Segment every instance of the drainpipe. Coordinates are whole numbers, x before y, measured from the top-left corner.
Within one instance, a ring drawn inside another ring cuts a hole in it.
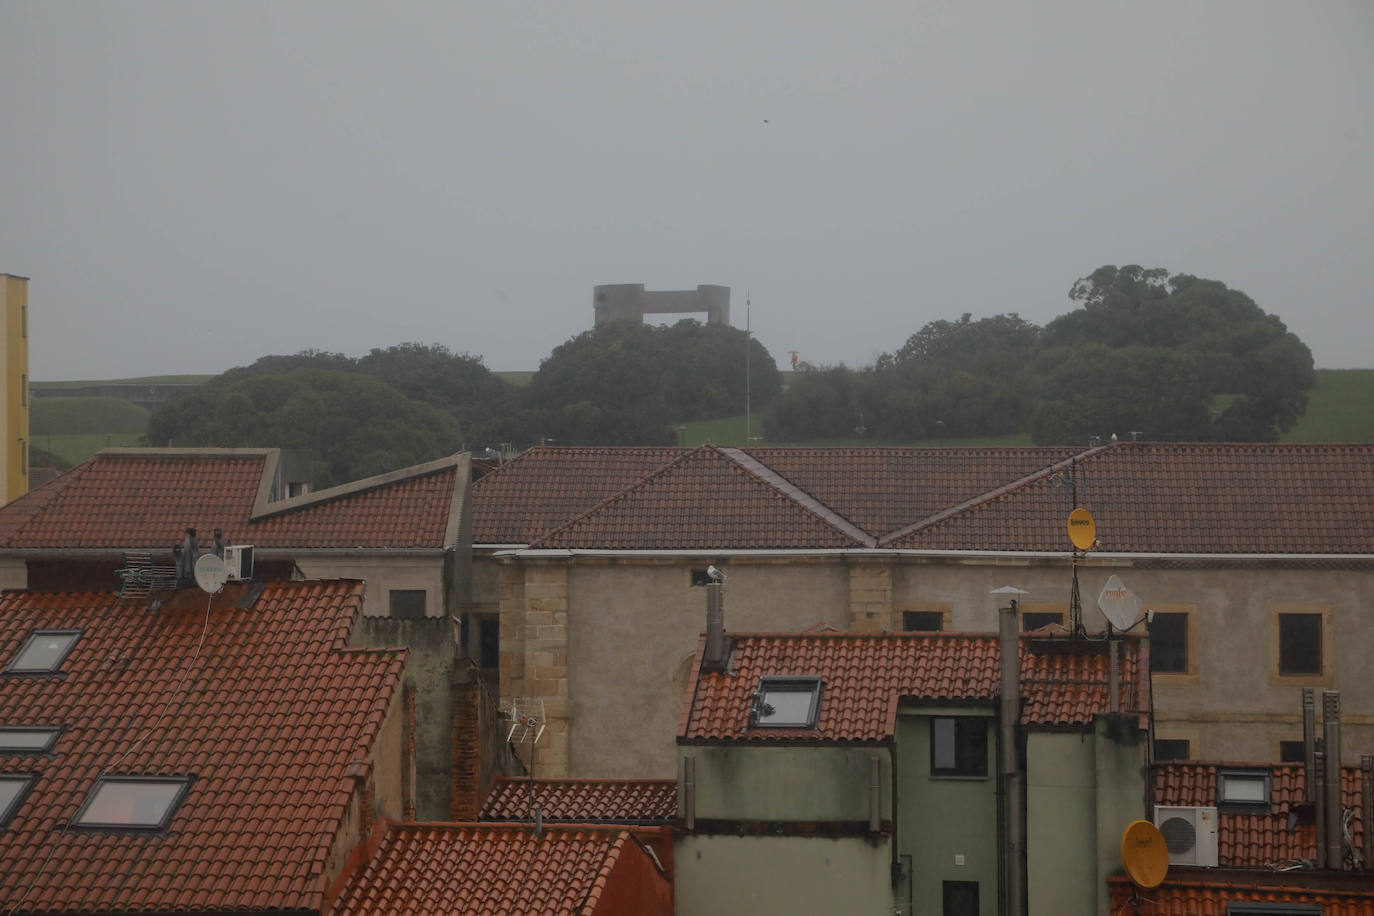
[[[1006,886],[1007,916],[1025,916],[1024,831],[1024,787],[1019,765],[1018,743],[1017,739],[1020,707],[1018,597],[1025,591],[1003,588],[994,592],[999,598],[999,644],[1001,667],[1000,731],[999,746],[1004,794],[1004,822],[1006,826]]]
[[[693,756],[684,756],[684,817],[686,830],[691,833],[695,828],[696,785],[695,782],[695,761]]]
[[[1305,686],[1302,690],[1302,721],[1303,725],[1305,801],[1310,804],[1317,803],[1315,783],[1316,762],[1314,757],[1317,741],[1315,719],[1315,689]]]
[[[1363,866],[1365,871],[1374,871],[1374,756],[1366,755],[1361,757],[1362,779],[1362,791],[1363,845]]]
[[[875,756],[869,759],[869,818],[868,829],[871,834],[878,834],[881,829],[881,763],[879,758]]]
[[[1324,745],[1326,760],[1325,806],[1326,810],[1325,836],[1327,867],[1334,870],[1342,870],[1344,866],[1343,843],[1343,824],[1341,798],[1342,778],[1341,774],[1340,721],[1340,692],[1333,690],[1324,690],[1322,694],[1323,710]]]
[[[1315,866],[1318,870],[1327,868],[1326,826],[1325,783],[1326,779],[1325,756],[1324,751],[1314,751],[1314,804]]]

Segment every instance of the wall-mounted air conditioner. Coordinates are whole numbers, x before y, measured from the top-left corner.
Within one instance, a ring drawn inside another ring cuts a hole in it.
[[[1218,813],[1215,807],[1156,806],[1154,812],[1154,822],[1163,836],[1168,850],[1170,865],[1216,867],[1218,863]]]
[[[253,547],[249,545],[225,546],[223,559],[227,571],[229,581],[242,581],[251,579],[253,570]]]

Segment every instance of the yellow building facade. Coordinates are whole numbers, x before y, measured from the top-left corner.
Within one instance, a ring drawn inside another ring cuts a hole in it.
[[[0,343],[0,401],[3,405],[2,420],[3,426],[0,430],[0,479],[3,483],[3,501],[8,502],[26,493],[29,488],[29,395],[27,278],[8,274],[0,274],[0,313],[2,317],[3,339]]]

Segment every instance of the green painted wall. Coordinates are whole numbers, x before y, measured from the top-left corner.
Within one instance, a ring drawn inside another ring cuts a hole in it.
[[[797,837],[679,836],[675,839],[674,860],[675,913],[679,916],[722,916],[744,912],[756,916],[797,916],[801,914],[854,914],[858,916],[890,916],[894,912],[890,872],[891,848],[888,839],[872,840],[863,838],[821,839]]]
[[[911,893],[914,913],[937,914],[941,913],[943,881],[978,881],[981,916],[996,916],[998,905],[999,870],[998,861],[998,812],[996,748],[997,734],[995,718],[989,717],[987,779],[932,778],[930,774],[930,715],[902,712],[897,723],[897,787],[899,855],[909,858],[912,870]]]
[[[1027,738],[1026,806],[1027,812],[1027,897],[1029,914],[1097,913],[1097,862],[1095,736],[1086,733],[1030,733]]]
[[[882,819],[891,820],[891,778],[890,755],[886,747],[843,748],[832,747],[679,746],[679,758],[690,756],[695,760],[697,793],[696,818],[703,819],[811,821],[867,821],[869,816],[869,761],[876,756],[881,761]],[[678,765],[680,811],[684,782],[681,758]]]
[[[1135,716],[1097,716],[1094,727],[1096,742],[1096,809],[1098,874],[1095,886],[1099,895],[1098,913],[1110,912],[1105,889],[1105,880],[1109,875],[1124,874],[1121,858],[1121,836],[1130,822],[1148,817],[1146,784],[1147,766],[1147,733],[1139,729]]]

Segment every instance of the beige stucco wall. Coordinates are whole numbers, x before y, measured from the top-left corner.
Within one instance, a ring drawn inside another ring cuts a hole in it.
[[[310,556],[297,557],[297,564],[308,579],[360,578],[365,580],[364,613],[369,616],[387,616],[389,611],[389,592],[393,589],[426,589],[426,616],[444,616],[444,569],[442,556],[436,553],[433,557],[378,557],[374,555]]]
[[[0,589],[22,589],[27,587],[27,567],[24,559],[9,557],[0,560]]]
[[[674,878],[676,916],[718,916],[741,913],[784,916],[800,914],[892,914],[891,843],[886,837],[876,841],[863,838],[821,839],[797,837],[678,836],[674,844]]]

